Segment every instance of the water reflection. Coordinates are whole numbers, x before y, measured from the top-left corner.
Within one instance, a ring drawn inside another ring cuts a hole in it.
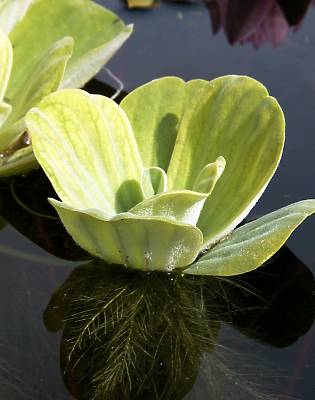
[[[314,319],[314,279],[312,273],[285,247],[259,271],[232,279],[205,278],[155,272],[148,274],[127,270],[118,266],[110,266],[97,261],[80,266],[73,271],[61,287],[53,294],[44,315],[44,322],[49,331],[63,330],[60,348],[61,369],[66,387],[76,399],[181,399],[190,392],[200,374],[213,369],[218,374],[217,358],[212,355],[218,352],[217,340],[221,325],[233,326],[245,335],[270,345],[280,347],[289,345],[310,328]],[[227,382],[229,382],[229,397],[235,399],[258,398],[252,390],[250,384],[240,385],[238,379],[234,379],[232,371],[225,365],[218,381],[213,374],[206,376],[209,398],[225,399]]]
[[[217,33],[222,28],[230,44],[233,45],[238,43],[242,44],[250,42],[256,49],[266,43],[270,43],[273,47],[277,47],[286,37],[290,30],[296,31],[299,27],[310,5],[311,0],[301,0],[297,1],[285,0],[203,0],[209,11],[211,19],[213,33]]]
[[[56,256],[64,259],[77,261],[90,258],[84,251],[80,249],[66,232],[56,213],[47,200],[48,197],[54,197],[55,193],[50,183],[41,169],[33,171],[25,176],[21,176],[0,180],[0,215],[11,225],[17,230],[29,239],[50,253]]]

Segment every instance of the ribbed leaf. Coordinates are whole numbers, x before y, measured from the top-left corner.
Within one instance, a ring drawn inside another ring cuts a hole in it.
[[[46,97],[40,104],[38,108],[29,112],[26,118],[26,122],[32,137],[34,152],[37,158],[53,185],[60,198],[68,204],[80,209],[93,208],[98,208],[105,211],[110,215],[120,212],[126,211],[143,199],[141,187],[142,165],[131,127],[125,114],[115,102],[105,97],[90,95],[83,91],[69,89],[56,92]]]
[[[11,106],[2,101],[3,100],[7,87],[12,65],[12,47],[10,42],[6,35],[0,30],[0,55],[1,53],[0,62],[0,128],[4,124],[8,117],[11,111]],[[0,135],[0,147],[1,149],[2,139]]]
[[[186,274],[209,275],[220,275],[227,276],[241,274],[255,269],[261,265],[271,257],[285,242],[294,230],[309,216],[315,212],[315,200],[306,200],[288,206],[266,215],[257,220],[247,224],[235,230],[231,236],[211,249],[194,264],[184,271]]]
[[[11,71],[12,66],[13,54],[12,46],[7,36],[0,30],[0,55],[1,53],[0,62],[0,101],[3,100],[7,87]]]
[[[61,84],[61,88],[77,88],[82,87],[94,76],[99,72],[102,66],[108,62],[130,36],[133,30],[133,26],[129,25],[122,28],[120,33],[117,34],[114,38],[102,45],[85,53],[76,60],[71,59],[65,72],[65,76]]]
[[[90,210],[80,211],[50,198],[50,203],[54,206],[67,230],[77,243],[91,254],[104,260],[109,263],[123,264],[129,267],[147,270],[159,269],[169,271],[175,268],[189,265],[196,257],[202,243],[202,233],[196,228],[191,226],[168,221],[162,218],[146,218],[125,214],[117,215],[113,220],[106,220],[106,216],[97,210]]]
[[[73,49],[73,39],[69,37],[65,37],[52,45],[43,56],[39,59],[37,64],[31,72],[29,76],[26,77],[25,81],[21,81],[20,91],[12,98],[9,100],[13,108],[5,126],[8,126],[23,117],[27,111],[38,103],[42,98],[58,89],[58,88],[63,77],[67,61],[68,61],[71,56]]]
[[[0,127],[4,124],[11,112],[12,108],[10,105],[0,101]],[[0,135],[0,150],[3,142],[3,140],[1,134]]]
[[[167,170],[177,135],[179,123],[186,107],[190,105],[190,101],[200,93],[207,84],[207,82],[202,80],[197,80],[186,83],[181,79],[174,77],[167,77],[155,80],[138,88],[131,93],[121,102],[121,106],[125,111],[132,125],[143,162],[146,167],[158,166],[167,171]]]
[[[20,20],[24,15],[28,8],[32,0],[1,0],[0,7],[0,26],[1,30],[8,34]]]
[[[192,189],[198,175],[204,166],[222,155],[226,161],[226,167],[212,194],[208,198],[197,224],[204,234],[206,244],[213,243],[228,233],[245,217],[261,195],[273,175],[281,157],[284,140],[284,119],[281,109],[275,99],[269,96],[265,87],[258,82],[248,77],[226,76],[211,81],[202,95],[193,99],[180,124],[179,131],[168,171],[169,187],[173,189]]]
[[[90,79],[115,52],[130,35],[132,28],[126,27],[116,15],[90,0],[59,0],[52,3],[51,0],[38,0],[32,2],[21,22],[17,24],[9,36],[14,46],[14,61],[13,72],[8,91],[9,98],[14,97],[19,90],[20,82],[25,80],[34,68],[40,58],[52,44],[66,36],[71,36],[75,43],[73,55],[69,61],[65,75],[65,85],[81,86]]]
[[[202,208],[208,194],[182,190],[184,191],[171,191],[159,194],[145,200],[138,204],[130,210],[130,213],[140,216],[148,217],[155,216],[159,216],[183,223],[187,224],[196,225]]]

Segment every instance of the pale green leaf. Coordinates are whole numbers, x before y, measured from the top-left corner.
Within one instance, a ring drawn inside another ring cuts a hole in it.
[[[61,88],[78,88],[84,86],[85,83],[98,73],[101,67],[108,62],[130,36],[133,30],[133,26],[129,25],[121,30],[114,38],[107,42],[105,44],[85,53],[75,61],[71,60],[66,70],[64,78],[61,84]]]
[[[220,157],[214,162],[206,165],[200,172],[195,181],[193,185],[193,190],[199,192],[211,194],[218,180],[221,176],[225,168],[226,163],[224,157]]]
[[[75,42],[73,55],[69,61],[65,75],[65,86],[71,85],[71,79],[69,74],[73,75],[73,84],[81,86],[91,78],[108,60],[128,37],[131,32],[116,15],[90,0],[59,0],[52,3],[51,0],[37,0],[32,2],[23,19],[17,24],[10,34],[10,39],[14,46],[14,60],[13,71],[8,90],[9,99],[13,97],[19,92],[20,82],[25,80],[34,69],[38,61],[52,44],[67,36],[71,36]]]
[[[138,88],[124,98],[120,105],[125,111],[131,123],[137,142],[143,163],[147,167],[157,166],[167,171],[167,170],[177,135],[179,123],[187,106],[189,108],[191,100],[199,95],[208,83],[207,81],[197,80],[186,83],[181,79],[174,77],[165,77],[148,83]]]
[[[207,197],[207,194],[184,190],[180,191],[171,191],[159,194],[144,200],[129,211],[130,213],[146,217],[159,216],[183,223],[192,225],[196,225],[202,208]]]
[[[266,215],[235,230],[230,237],[218,244],[195,263],[183,272],[188,274],[207,275],[218,275],[227,276],[245,273],[255,269],[260,266],[272,256],[285,242],[294,230],[309,216],[315,212],[315,200],[305,200],[288,206]]]
[[[142,178],[142,186],[145,197],[150,197],[156,194],[162,193],[167,191],[167,176],[164,170],[158,167],[153,167],[149,168],[144,168]]]
[[[54,206],[67,230],[77,243],[91,254],[104,260],[109,263],[120,264],[144,270],[152,270],[156,269],[169,271],[175,268],[182,267],[191,263],[196,257],[202,243],[202,234],[196,227],[152,217],[146,218],[125,214],[117,215],[113,220],[107,220],[103,213],[96,210],[90,210],[80,211],[50,198],[50,203]]]
[[[28,110],[36,105],[45,96],[57,90],[63,77],[67,61],[68,61],[71,56],[73,49],[73,39],[69,37],[65,37],[52,45],[43,56],[39,59],[37,64],[31,72],[29,76],[27,76],[25,81],[21,81],[19,92],[13,98],[9,99],[12,106],[12,112],[7,120],[6,127],[23,117]]]
[[[0,102],[0,128],[5,123],[8,118],[10,114],[12,109],[11,105],[8,104],[4,102]],[[1,133],[0,134],[0,152],[3,145],[3,143]]]
[[[27,114],[26,121],[28,129],[32,136],[32,141],[35,155],[48,176],[60,198],[68,204],[80,209],[97,208],[104,210],[110,215],[126,211],[143,199],[143,194],[141,188],[142,165],[130,123],[122,109],[111,99],[99,96],[90,95],[84,91],[67,89],[47,96],[40,104],[37,109],[33,109]]]
[[[0,5],[0,29],[8,34],[14,27],[23,17],[29,6],[32,0],[1,0]]]
[[[0,29],[0,55],[1,53],[0,62],[0,128],[2,127],[11,112],[11,106],[3,101],[7,87],[10,75],[12,65],[13,53],[11,44],[7,36]],[[2,141],[1,134],[0,137],[0,148],[1,150]]]
[[[192,189],[195,182],[203,167],[222,155],[226,161],[226,167],[212,194],[208,197],[199,219],[198,226],[204,234],[205,244],[213,243],[231,231],[249,212],[261,195],[274,173],[281,157],[284,140],[284,118],[280,107],[274,98],[270,97],[265,87],[250,77],[226,76],[211,81],[200,97],[195,97],[186,111],[180,123],[178,135],[168,170],[169,188],[174,189]]]
[[[0,101],[2,101],[4,97],[7,87],[11,71],[13,58],[13,52],[11,43],[7,36],[0,29],[0,55],[1,53],[0,61]]]

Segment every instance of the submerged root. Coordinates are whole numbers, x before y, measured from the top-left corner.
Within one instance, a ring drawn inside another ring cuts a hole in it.
[[[250,362],[250,357],[241,353],[234,353],[217,340],[220,327],[236,327],[241,333],[239,341],[243,334],[277,346],[287,345],[292,336],[287,336],[282,343],[274,332],[275,325],[270,324],[270,330],[263,330],[266,316],[279,319],[277,311],[272,315],[271,302],[264,297],[264,283],[273,296],[275,292],[266,273],[239,278],[211,278],[159,272],[145,273],[95,262],[77,268],[58,291],[53,295],[44,315],[46,327],[51,330],[64,329],[61,344],[61,365],[65,384],[77,400],[114,400],[118,399],[169,400],[181,399],[190,392],[195,393],[202,387],[206,388],[202,395],[198,394],[194,398],[252,400],[285,399],[278,395],[273,396],[264,394],[263,388],[255,382],[262,382],[258,367],[256,379],[253,367],[245,368]],[[281,272],[275,282],[276,287],[286,278]],[[309,274],[303,274],[303,279],[309,279]],[[285,271],[291,269],[286,265]]]

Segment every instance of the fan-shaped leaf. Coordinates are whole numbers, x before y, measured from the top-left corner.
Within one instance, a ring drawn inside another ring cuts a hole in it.
[[[70,89],[56,92],[45,98],[40,104],[38,108],[29,112],[26,118],[28,128],[34,138],[33,143],[34,153],[48,176],[60,198],[68,204],[80,209],[93,208],[98,208],[105,211],[110,215],[126,211],[143,199],[141,187],[142,165],[132,130],[127,118],[122,109],[111,99],[95,95],[90,95],[83,91],[74,89]]]
[[[200,97],[194,98],[185,113],[181,121],[177,138],[168,171],[169,187],[173,189],[192,189],[198,175],[204,166],[218,157],[223,156],[226,161],[226,167],[212,194],[208,197],[197,224],[204,234],[206,244],[213,243],[231,231],[249,212],[261,195],[274,173],[281,157],[284,140],[284,118],[280,107],[274,98],[268,96],[268,92],[262,84],[248,77],[226,76],[211,81]]]
[[[181,79],[174,77],[165,77],[148,83],[138,88],[124,98],[121,104],[131,122],[143,163],[147,167],[157,166],[167,171],[177,135],[179,123],[187,106],[189,107],[191,100],[201,92],[209,82],[201,80],[196,80],[186,83]]]

